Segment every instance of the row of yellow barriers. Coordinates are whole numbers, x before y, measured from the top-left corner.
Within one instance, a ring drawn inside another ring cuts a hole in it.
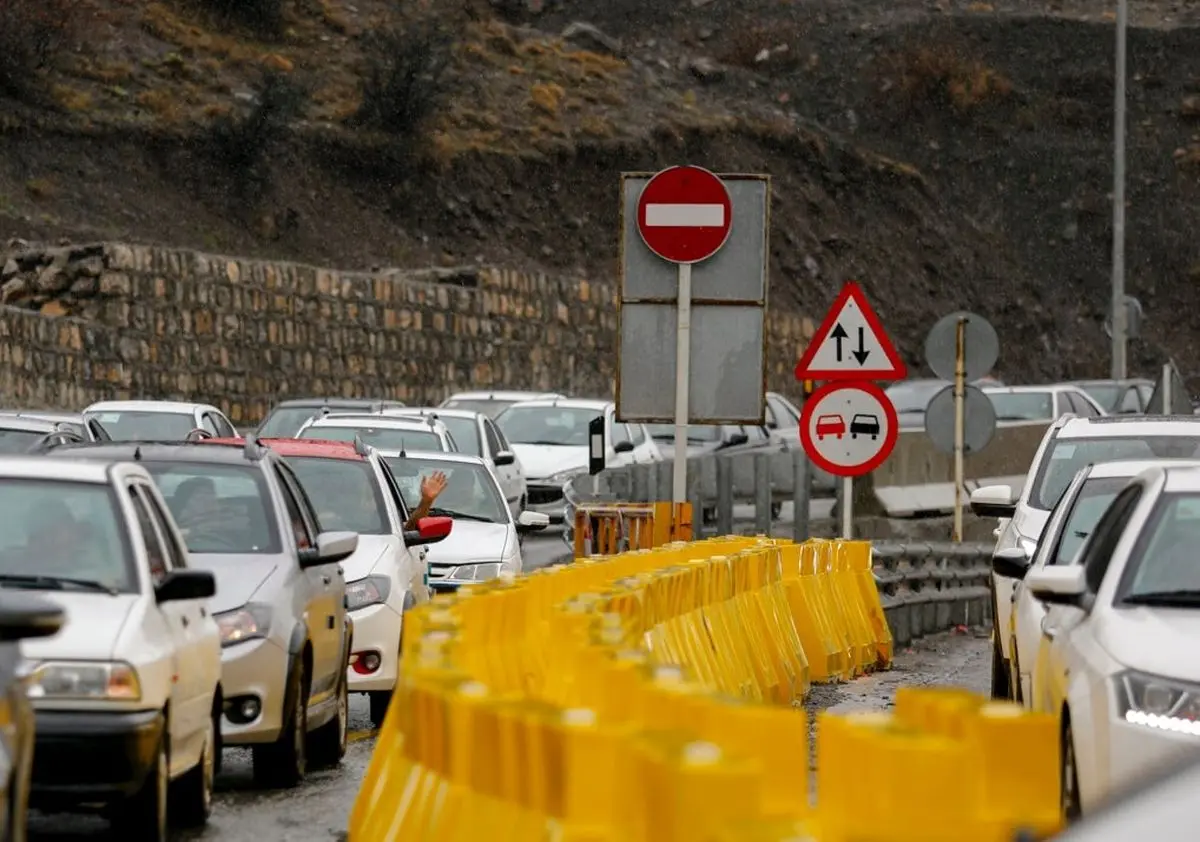
[[[892,643],[871,572],[870,545],[864,542],[725,537],[587,559],[512,580],[483,583],[440,598],[409,613],[402,657],[402,676],[350,817],[349,842],[534,842],[939,842],[1011,840],[1018,828],[1041,838],[1059,828],[1056,722],[958,691],[903,689],[891,715],[822,715],[818,721],[816,799],[812,797],[810,730],[801,702],[811,683],[844,680],[891,663]]]

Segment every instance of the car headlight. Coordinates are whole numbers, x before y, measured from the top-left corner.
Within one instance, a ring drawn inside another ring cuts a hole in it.
[[[370,576],[346,583],[346,608],[351,611],[356,610],[372,605],[384,603],[389,596],[391,582],[389,578],[384,576]]]
[[[135,668],[126,662],[46,661],[35,665],[27,678],[28,696],[35,699],[64,700],[76,699],[138,701],[141,697],[140,682]]]
[[[1115,677],[1118,716],[1127,722],[1161,730],[1200,736],[1200,687],[1133,671],[1127,671]]]
[[[485,562],[480,563],[460,565],[451,570],[447,578],[462,581],[483,581],[498,577],[500,573],[501,566],[500,562]]]
[[[557,485],[564,485],[581,474],[586,473],[587,467],[582,467],[558,472],[546,478],[544,482]]]
[[[265,638],[269,634],[271,617],[269,608],[263,605],[247,604],[241,608],[213,615],[220,632],[221,646],[228,646],[249,640]]]

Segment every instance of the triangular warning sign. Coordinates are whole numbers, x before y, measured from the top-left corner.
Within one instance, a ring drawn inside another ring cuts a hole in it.
[[[868,302],[860,286],[853,281],[848,281],[835,301],[795,369],[796,380],[899,380],[907,377],[907,369],[885,332],[879,319]]]

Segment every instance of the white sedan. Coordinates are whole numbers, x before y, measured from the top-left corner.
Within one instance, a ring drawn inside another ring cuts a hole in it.
[[[429,514],[453,518],[453,530],[447,538],[429,549],[426,557],[431,587],[436,591],[454,590],[461,584],[495,578],[503,574],[516,575],[523,571],[521,544],[524,534],[546,529],[550,519],[544,514],[524,510],[515,520],[506,503],[495,475],[480,457],[458,453],[410,453],[403,455],[397,451],[380,451],[380,455],[396,479],[407,505],[414,509],[419,503],[421,478],[439,470],[447,476],[446,487],[436,500]]]
[[[1024,581],[1032,596],[1051,606],[1042,625],[1044,636],[1032,686],[1033,708],[1061,716],[1062,801],[1067,819],[1092,812],[1112,796],[1188,756],[1200,756],[1200,661],[1195,656],[1196,639],[1200,638],[1200,565],[1195,564],[1200,541],[1200,468],[1161,466],[1143,471],[1118,493],[1085,541],[1077,564],[1048,566],[1029,574]]]

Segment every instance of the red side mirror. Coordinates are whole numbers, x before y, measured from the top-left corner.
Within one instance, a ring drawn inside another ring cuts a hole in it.
[[[422,517],[418,522],[418,531],[421,538],[425,540],[441,540],[450,534],[453,524],[453,518],[442,516]]]

